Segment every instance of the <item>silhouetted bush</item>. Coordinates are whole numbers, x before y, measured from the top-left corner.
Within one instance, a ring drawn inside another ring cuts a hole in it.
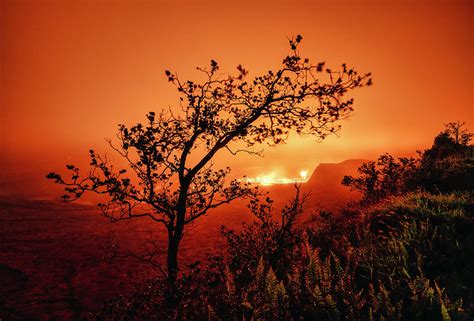
[[[345,176],[341,183],[363,193],[362,204],[374,203],[391,195],[399,195],[409,191],[422,190],[433,192],[469,191],[474,189],[474,147],[469,144],[473,134],[462,128],[466,123],[456,122],[445,124],[445,130],[439,133],[434,139],[432,147],[423,152],[419,151],[419,158],[401,158],[397,160],[388,154],[381,155],[376,162],[372,161],[366,162],[358,169],[359,177]]]

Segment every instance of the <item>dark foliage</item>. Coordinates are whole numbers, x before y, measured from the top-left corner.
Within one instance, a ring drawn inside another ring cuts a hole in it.
[[[359,320],[466,320],[473,311],[474,280],[472,276],[474,244],[471,231],[474,226],[472,194],[433,195],[428,193],[411,193],[404,196],[396,197],[369,209],[363,207],[343,216],[324,215],[307,223],[303,227],[291,224],[286,226],[288,244],[282,245],[279,240],[286,227],[270,217],[264,220],[258,219],[238,232],[225,230],[224,235],[228,242],[228,254],[210,258],[208,262],[192,265],[179,281],[178,299],[181,305],[170,311],[163,300],[162,283],[158,280],[149,283],[133,297],[109,301],[96,318],[104,321],[112,316],[129,320],[153,319],[159,314],[161,319],[180,320]],[[275,261],[275,254],[280,255]]]
[[[446,129],[435,137],[433,145],[430,149],[426,150],[421,154],[418,177],[418,185],[429,191],[435,192],[438,191],[443,192],[456,191],[465,191],[474,189],[474,146],[469,144],[473,134],[463,129],[464,123],[458,122],[445,124]]]
[[[376,162],[372,161],[365,163],[358,169],[360,176],[356,177],[348,176],[344,177],[342,184],[350,187],[363,193],[362,203],[373,203],[392,195],[399,195],[409,191],[422,190],[433,192],[468,191],[474,189],[474,146],[469,144],[473,135],[462,127],[466,124],[458,121],[446,124],[445,129],[435,137],[432,147],[420,153],[418,158],[400,158],[396,160],[389,154],[381,155]]]
[[[360,177],[345,176],[342,181],[343,185],[349,186],[353,189],[363,192],[363,203],[375,202],[388,196],[393,195],[398,195],[413,189],[418,185],[414,179],[417,174],[418,164],[418,160],[411,158],[400,158],[397,160],[387,153],[379,157],[377,162],[371,161],[364,163],[358,170]]]

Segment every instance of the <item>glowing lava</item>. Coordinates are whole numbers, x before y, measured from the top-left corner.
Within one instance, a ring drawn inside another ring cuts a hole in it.
[[[240,181],[251,183],[259,184],[263,186],[266,186],[278,184],[282,184],[303,183],[308,180],[309,170],[301,170],[298,177],[289,178],[287,177],[279,177],[273,172],[255,177],[250,177],[241,179]]]
[[[306,180],[308,178],[308,174],[309,174],[308,170],[301,170],[300,173],[300,178]]]

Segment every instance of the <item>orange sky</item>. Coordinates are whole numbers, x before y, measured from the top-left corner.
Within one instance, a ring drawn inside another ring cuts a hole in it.
[[[0,179],[10,181],[14,173],[21,172],[26,178],[30,172],[39,179],[47,170],[58,170],[63,163],[81,163],[90,147],[106,152],[103,137],[114,137],[117,123],[130,123],[142,121],[147,111],[176,106],[177,95],[164,76],[164,69],[176,70],[182,78],[198,77],[194,67],[206,65],[211,58],[219,61],[223,70],[234,70],[236,65],[242,64],[254,74],[277,66],[288,50],[286,37],[300,33],[304,38],[300,53],[314,61],[325,61],[332,66],[345,62],[363,72],[373,72],[374,87],[359,89],[355,94],[355,112],[351,118],[342,122],[341,138],[332,138],[318,144],[309,139],[293,137],[288,145],[274,149],[267,148],[264,159],[221,155],[236,171],[253,175],[273,169],[292,176],[304,168],[312,170],[319,162],[337,162],[350,158],[371,158],[386,151],[401,155],[430,145],[433,137],[447,121],[465,120],[473,131],[473,29],[474,7],[471,1],[264,1],[233,2],[229,1],[4,1],[0,3],[0,60],[1,64],[0,113],[0,150],[3,169]]]

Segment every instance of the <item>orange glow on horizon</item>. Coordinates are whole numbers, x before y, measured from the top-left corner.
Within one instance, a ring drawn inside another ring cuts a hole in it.
[[[250,183],[257,184],[264,186],[268,186],[280,184],[284,184],[305,183],[309,179],[307,170],[301,170],[298,177],[293,177],[291,178],[287,177],[279,176],[276,171],[271,172],[267,174],[262,174],[255,177],[247,177],[239,180],[241,181]]]
[[[318,144],[309,137],[290,136],[288,145],[265,149],[265,158],[242,155],[235,157],[227,153],[217,155],[216,166],[230,166],[236,177],[248,176],[257,177],[270,168],[280,167],[281,175],[261,178],[271,182],[278,177],[284,177],[323,162],[338,162],[353,158],[371,159],[384,152],[405,155],[417,149],[428,147],[445,122],[463,120],[472,131],[474,126],[472,64],[473,2],[468,0],[411,2],[395,0],[374,2],[339,0],[332,1],[218,2],[165,1],[147,2],[125,1],[116,2],[5,0],[0,6],[0,50],[1,68],[0,105],[0,161],[4,169],[1,179],[7,183],[33,172],[39,181],[30,188],[42,191],[52,187],[42,179],[46,171],[62,169],[65,163],[88,165],[88,148],[111,153],[103,138],[114,138],[118,123],[129,124],[144,121],[146,112],[166,109],[179,110],[179,97],[164,75],[164,70],[174,70],[184,79],[197,79],[196,66],[205,66],[213,58],[220,63],[222,72],[233,71],[240,63],[255,76],[277,66],[288,52],[287,37],[302,33],[301,54],[314,62],[323,61],[336,68],[344,62],[362,72],[373,72],[374,86],[354,91],[355,111],[349,119],[341,121],[340,137],[333,136]]]

